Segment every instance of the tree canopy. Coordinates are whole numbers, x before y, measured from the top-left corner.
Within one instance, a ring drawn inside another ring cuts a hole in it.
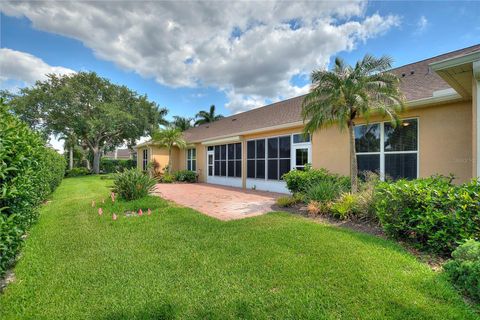
[[[74,135],[91,150],[94,156],[93,170],[98,174],[100,159],[103,151],[107,148],[112,148],[125,144],[132,146],[139,137],[151,134],[156,130],[160,124],[166,124],[165,117],[167,110],[148,100],[146,95],[140,95],[124,86],[113,84],[107,79],[100,77],[95,72],[80,72],[75,74],[65,75],[59,75],[49,74],[46,81],[39,81],[32,87],[22,89],[19,95],[11,98],[10,103],[13,112],[32,127],[48,134],[52,133],[66,137]]]
[[[180,130],[181,131],[185,131],[190,128],[192,127],[192,123],[193,119],[192,118],[177,116],[173,116],[173,120],[171,123],[172,126]]]
[[[168,172],[171,173],[172,171],[172,147],[176,146],[181,149],[187,148],[187,143],[184,138],[182,131],[174,127],[170,126],[155,132],[152,135],[152,140],[157,143],[161,146],[167,148],[169,153],[168,168]]]
[[[362,60],[357,62],[353,68],[337,56],[333,70],[313,70],[311,77],[313,85],[310,93],[305,96],[302,106],[302,112],[305,125],[305,132],[312,133],[319,129],[332,125],[338,125],[341,129],[348,128],[350,141],[350,156],[352,191],[357,192],[357,180],[358,170],[356,157],[354,129],[355,119],[362,117],[368,120],[371,113],[377,113],[388,117],[395,125],[398,121],[397,111],[404,109],[404,99],[399,88],[400,79],[388,70],[392,67],[392,59],[387,56],[377,58],[367,54]]]
[[[216,114],[215,107],[216,109],[215,105],[211,105],[208,111],[203,110],[198,112],[196,115],[197,120],[195,122],[195,126],[202,125],[200,124],[210,123],[218,120],[224,117],[220,114]]]

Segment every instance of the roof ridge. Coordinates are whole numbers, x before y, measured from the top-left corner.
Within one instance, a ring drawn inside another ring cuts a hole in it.
[[[449,52],[444,53],[431,57],[420,60],[402,65],[391,69],[388,71],[391,71],[399,69],[407,66],[416,64],[430,60],[438,58],[442,56],[449,55],[456,52],[460,52],[463,51],[476,47],[480,50],[480,43],[471,46],[460,49],[453,50]]]
[[[225,122],[241,114],[242,115],[267,108],[290,101],[291,100],[306,96],[306,93],[301,95],[295,96],[282,100],[245,111],[235,114],[224,117],[218,120],[211,123],[206,123],[196,127],[187,130],[184,132],[192,131],[198,128],[203,128],[207,126],[211,125],[217,122]],[[450,55],[454,53],[462,54],[460,53],[478,47],[478,50],[480,50],[480,43],[471,46],[459,49],[454,50],[431,57],[420,60],[399,66],[388,70],[390,72],[394,72],[399,69],[431,60],[441,58],[439,57]]]
[[[265,105],[258,107],[242,112],[228,116],[222,118],[213,122],[203,124],[199,126],[191,128],[185,131],[198,128],[205,126],[211,125],[213,123],[223,121],[236,116],[240,114],[244,114],[248,113],[269,107],[271,107],[277,104],[286,102],[306,95],[307,94],[302,94],[302,95],[291,97],[284,100],[276,101],[276,102]]]

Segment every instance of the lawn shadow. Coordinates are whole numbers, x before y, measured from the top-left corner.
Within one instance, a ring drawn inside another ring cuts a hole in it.
[[[174,304],[164,302],[157,305],[152,305],[144,309],[134,312],[129,311],[123,312],[114,312],[102,318],[105,320],[142,319],[169,320],[178,319],[177,313],[178,312]]]

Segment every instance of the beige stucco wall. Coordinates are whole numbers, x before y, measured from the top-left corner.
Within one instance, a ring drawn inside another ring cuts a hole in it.
[[[141,170],[142,168],[143,150],[148,149],[149,153],[149,157],[148,164],[154,160],[158,162],[162,171],[167,167],[169,159],[168,150],[165,148],[161,148],[157,146],[145,146],[137,148],[137,168]],[[172,167],[174,171],[179,170],[180,166],[179,158],[180,154],[178,148],[172,148]]]
[[[447,175],[453,173],[457,178],[456,182],[463,182],[469,180],[473,177],[473,158],[472,147],[474,143],[473,138],[473,112],[472,101],[458,102],[408,110],[401,114],[401,118],[411,118],[415,117],[419,119],[419,177],[426,177],[435,174]],[[333,172],[349,176],[349,148],[348,135],[346,131],[341,132],[336,126],[316,131],[312,138],[312,167],[317,168],[325,168]],[[260,138],[276,136],[301,132],[302,126],[292,128],[268,131],[242,136],[241,141],[243,145],[243,160],[242,173],[244,185],[246,177],[246,140]],[[197,170],[200,182],[206,182],[206,146],[198,143],[195,146],[197,154]],[[186,149],[173,148],[173,171],[186,169]],[[162,170],[168,163],[168,150],[150,146],[152,152],[151,157],[160,163]],[[141,169],[143,148],[138,148],[137,166]],[[370,122],[382,121],[381,117],[371,117]],[[357,120],[357,125],[366,121]]]
[[[457,178],[456,182],[463,182],[472,178],[472,101],[467,101],[414,109],[409,110],[401,114],[401,118],[408,118],[417,117],[419,121],[419,177],[426,177],[435,174],[447,175],[453,173]],[[336,126],[316,132],[313,136],[312,143],[312,166],[317,168],[322,167],[334,172],[345,175],[349,175],[349,152],[348,133],[339,131]],[[382,121],[381,117],[371,117],[370,122]],[[357,125],[366,121],[358,120]]]
[[[199,143],[192,145],[188,145],[188,148],[196,148],[197,166],[197,173],[199,176],[199,182],[204,182],[206,177],[205,174],[206,166],[205,162],[206,154],[206,150],[204,145]],[[175,148],[175,152],[173,162],[174,160],[173,171],[182,170],[186,170],[186,161],[187,149],[182,149]]]

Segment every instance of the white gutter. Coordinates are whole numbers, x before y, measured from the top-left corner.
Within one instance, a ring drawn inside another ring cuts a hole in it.
[[[476,98],[474,102],[475,103],[474,108],[476,108],[476,174],[477,178],[480,178],[480,59],[477,61],[473,62],[473,79],[474,83],[473,90],[476,90]]]
[[[473,61],[480,60],[480,51],[476,51],[465,55],[459,56],[454,57],[432,63],[428,65],[435,71],[438,71],[444,69],[458,66],[469,63],[472,63]]]
[[[237,142],[241,141],[241,137],[239,136],[234,136],[228,138],[213,140],[209,140],[201,143],[202,145],[206,145],[223,144]]]
[[[237,132],[233,134],[218,136],[210,138],[191,141],[191,143],[196,143],[209,144],[213,143],[211,141],[239,136],[258,133],[268,131],[298,127],[303,125],[303,121],[296,121],[298,122],[294,122],[273,126],[256,129],[245,131]]]
[[[462,99],[462,96],[457,93],[454,89],[452,93],[452,90],[445,94],[437,94],[436,96],[435,92],[434,92],[432,97],[425,98],[409,101],[406,103],[407,107],[412,108],[416,108],[437,103],[441,103],[453,101]]]

